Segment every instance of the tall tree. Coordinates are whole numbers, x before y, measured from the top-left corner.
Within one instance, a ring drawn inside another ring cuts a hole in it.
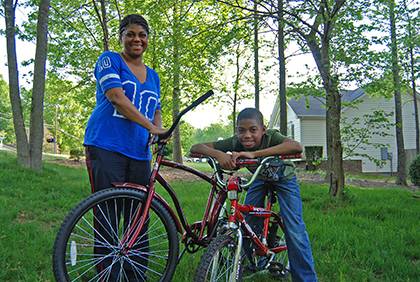
[[[341,109],[341,97],[338,88],[339,81],[337,75],[333,71],[331,67],[331,41],[334,36],[334,30],[337,19],[346,0],[336,0],[333,5],[328,1],[323,0],[316,3],[310,4],[309,10],[314,14],[313,23],[310,23],[294,10],[292,11],[285,9],[284,13],[290,15],[293,19],[285,21],[295,33],[305,41],[313,56],[322,80],[323,87],[326,93],[326,122],[327,144],[328,168],[328,178],[330,186],[330,195],[334,197],[343,195],[344,185],[344,177],[342,156],[343,152],[340,131]]]
[[[331,42],[335,35],[336,22],[340,16],[340,11],[344,5],[345,0],[337,0],[333,2],[325,0],[318,1],[287,1],[287,5],[283,7],[283,13],[288,16],[283,20],[297,36],[300,40],[304,41],[311,52],[315,61],[322,80],[322,84],[326,94],[326,119],[328,170],[327,175],[330,185],[330,195],[334,197],[342,197],[344,188],[344,177],[342,155],[342,148],[340,132],[341,106],[341,98],[338,88],[339,82],[338,77],[332,68],[331,61]],[[260,15],[267,17],[278,17],[278,6],[274,3],[270,1],[265,1],[260,12],[259,10]],[[234,1],[225,1],[232,6],[251,11],[254,11]]]
[[[47,36],[48,32],[48,28],[49,8],[50,0],[41,0],[39,6],[37,26],[37,33],[36,48],[34,66],[34,76],[32,94],[30,132],[30,146],[31,168],[37,170],[42,170],[42,149],[44,133],[44,122],[43,118],[44,108],[44,100],[45,84],[48,38]]]
[[[396,30],[395,7],[395,0],[389,0],[388,4],[389,6],[389,13],[390,35],[391,40],[390,44],[392,65],[393,82],[394,90],[395,116],[395,124],[397,147],[397,152],[398,156],[397,159],[398,165],[397,180],[397,184],[407,185],[406,172],[406,160],[404,144],[403,127],[402,111],[401,98],[401,82],[399,68],[398,51]]]
[[[6,33],[7,49],[8,66],[9,84],[9,92],[13,116],[13,122],[16,136],[17,158],[19,164],[26,167],[30,167],[30,157],[29,144],[25,129],[20,92],[18,65],[16,51],[16,36],[15,13],[17,5],[17,1],[9,0],[4,0],[5,16]]]
[[[418,24],[418,15],[412,19],[412,15],[416,12],[418,13],[418,9],[410,9],[407,4],[407,0],[403,0],[403,8],[405,16],[406,27],[407,31],[407,35],[404,41],[408,51],[409,61],[409,75],[411,83],[411,88],[413,97],[414,113],[415,126],[416,146],[416,153],[420,155],[420,138],[419,111],[417,102],[416,81],[416,66],[414,54],[414,50],[416,46],[416,40],[418,40],[418,33],[416,33],[416,21]],[[419,48],[419,46],[416,47]]]
[[[106,1],[104,0],[100,0],[100,8],[98,8],[98,6],[95,0],[92,0],[93,5],[95,12],[100,24],[103,34],[103,50],[105,51],[109,50],[109,35],[108,26]]]
[[[182,15],[183,11],[181,9],[178,5],[174,5],[172,27],[173,67],[173,79],[172,102],[172,115],[173,121],[177,117],[180,111],[180,75],[181,77],[180,68],[180,58],[179,41],[183,40],[181,33],[180,22],[182,19]],[[178,162],[182,162],[182,155],[181,140],[179,126],[177,126],[174,131],[173,136],[173,159]]]
[[[233,26],[230,22],[228,10],[216,2],[210,1],[197,2],[177,1],[170,3],[163,1],[158,1],[155,9],[150,9],[149,17],[155,33],[155,44],[161,48],[153,49],[153,61],[161,78],[163,108],[167,110],[169,105],[173,117],[178,113],[181,106],[189,102],[210,86],[211,78],[217,74],[212,69],[216,64],[223,53],[223,46],[228,45],[234,36]],[[173,136],[173,157],[178,161],[182,161],[181,144],[181,137],[176,130]]]
[[[254,43],[253,41],[254,59],[254,84],[255,90],[255,108],[259,109],[260,103],[260,94],[259,63],[259,40],[258,36],[259,28],[259,22],[258,5],[258,1],[254,0],[254,12],[253,27]]]
[[[277,35],[278,43],[277,41],[278,49],[278,55],[279,77],[279,92],[278,96],[280,113],[279,126],[281,134],[287,136],[287,115],[286,80],[286,71],[285,48],[284,25],[283,0],[278,0],[278,7],[277,5],[278,13],[277,19],[278,23],[278,28]]]
[[[15,41],[15,10],[17,6],[17,2],[5,1],[7,44],[9,71],[10,96],[12,105],[17,146],[18,158],[18,162],[24,166],[29,167],[35,170],[42,170],[42,164],[43,125],[43,105],[45,85],[46,64],[48,39],[47,36],[48,30],[49,0],[41,0],[39,4],[37,25],[36,32],[36,48],[34,64],[34,75],[31,104],[30,123],[30,135],[28,139],[25,129],[22,111],[22,107],[19,90],[18,71]]]

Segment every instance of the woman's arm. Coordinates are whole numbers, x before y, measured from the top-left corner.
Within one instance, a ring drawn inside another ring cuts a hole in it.
[[[162,117],[161,110],[156,110],[155,113],[154,117],[153,124],[159,128],[162,128]]]
[[[155,134],[161,134],[167,131],[161,128],[160,128],[148,120],[145,116],[141,114],[131,102],[125,95],[122,88],[110,88],[105,94],[110,102],[111,102],[118,111],[120,113],[125,117],[130,120],[137,123],[147,129],[150,133]]]

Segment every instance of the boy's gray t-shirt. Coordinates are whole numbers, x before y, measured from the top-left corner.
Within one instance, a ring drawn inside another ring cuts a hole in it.
[[[221,151],[225,152],[232,151],[238,152],[245,151],[255,151],[265,149],[283,143],[287,137],[283,135],[276,129],[267,129],[265,133],[262,138],[260,146],[252,149],[247,149],[243,147],[236,135],[229,138],[218,141],[212,143],[214,148]],[[295,169],[294,164],[290,161],[285,161],[286,167],[285,165],[284,175],[288,180],[295,175]],[[253,171],[252,166],[248,170]]]

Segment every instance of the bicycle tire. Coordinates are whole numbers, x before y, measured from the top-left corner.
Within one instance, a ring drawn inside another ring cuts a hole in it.
[[[233,269],[232,259],[234,259],[237,245],[237,242],[233,236],[229,234],[223,234],[217,236],[209,245],[207,249],[201,258],[200,263],[196,271],[194,279],[195,282],[212,281],[231,281],[231,273],[228,271]],[[243,256],[241,254],[241,257],[235,279],[235,281],[242,281],[242,274],[243,270],[242,265]],[[221,273],[219,276],[219,267],[214,266],[214,260],[217,259],[217,263],[224,264],[225,261],[227,265],[226,269],[223,265],[220,265],[221,269]],[[216,280],[212,276],[216,275]]]
[[[54,244],[53,255],[53,271],[57,281],[127,281],[131,280],[140,281],[170,281],[174,273],[177,262],[179,247],[178,235],[174,221],[165,207],[158,200],[153,199],[150,208],[146,231],[138,237],[134,248],[124,254],[119,243],[124,234],[125,230],[129,230],[135,213],[145,201],[147,197],[146,192],[125,188],[111,188],[94,193],[83,201],[71,211],[65,219],[58,233]],[[115,206],[115,220],[111,217],[106,220]],[[108,250],[104,254],[93,251],[94,247],[101,251]],[[127,275],[128,271],[137,278],[132,279]],[[99,221],[98,216],[103,216],[105,220]],[[99,265],[104,265],[104,270],[99,269]],[[122,217],[121,212],[129,213]],[[119,272],[116,279],[115,272]],[[110,260],[109,266],[105,263]],[[105,230],[101,234],[100,230]]]
[[[273,277],[283,279],[288,277],[290,273],[290,266],[288,258],[288,251],[287,249],[284,251],[282,251],[276,254],[273,260],[268,268],[269,272]],[[284,225],[275,221],[270,221],[268,237],[267,240],[268,246],[270,249],[281,246],[287,247],[286,242],[286,238],[285,234]]]

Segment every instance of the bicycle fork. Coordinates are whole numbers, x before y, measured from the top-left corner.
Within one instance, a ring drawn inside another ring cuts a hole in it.
[[[237,242],[236,246],[235,255],[234,261],[233,270],[230,276],[230,279],[228,279],[232,282],[237,281],[239,278],[239,272],[241,261],[241,253],[243,241],[242,231],[239,227],[237,230]]]

